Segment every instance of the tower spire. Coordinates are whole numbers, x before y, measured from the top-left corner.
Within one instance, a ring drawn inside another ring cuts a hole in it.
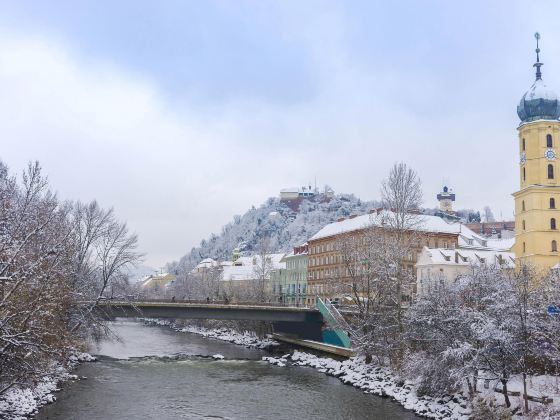
[[[536,62],[533,67],[536,67],[536,80],[541,80],[542,78],[542,74],[540,68],[540,67],[544,64],[540,62],[539,56],[540,50],[539,45],[540,35],[537,31],[534,35],[534,36],[536,40],[536,50],[535,48],[536,56]]]

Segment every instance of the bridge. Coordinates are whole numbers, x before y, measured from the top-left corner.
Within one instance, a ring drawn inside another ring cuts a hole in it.
[[[321,313],[315,308],[269,305],[271,304],[248,303],[230,304],[199,301],[120,301],[109,300],[100,302],[97,306],[110,318],[119,317],[139,317],[197,319],[240,320],[249,320],[275,322],[315,323],[322,324],[323,320]]]
[[[316,308],[285,306],[277,304],[257,303],[230,303],[226,302],[194,301],[156,300],[130,301],[106,300],[98,303],[96,308],[100,314],[107,319],[123,317],[135,318],[139,317],[154,318],[234,320],[241,321],[246,320],[271,322],[275,333],[301,340],[310,340],[316,342],[327,343],[349,348],[350,342],[347,336],[343,331],[331,328],[334,324],[331,313],[333,309],[320,305]]]

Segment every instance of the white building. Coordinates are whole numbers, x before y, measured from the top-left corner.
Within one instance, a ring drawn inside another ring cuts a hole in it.
[[[507,269],[513,269],[515,266],[515,254],[507,250],[502,250],[488,247],[478,247],[470,245],[470,248],[444,249],[445,248],[431,248],[424,247],[420,253],[416,264],[417,276],[417,295],[420,296],[427,294],[432,289],[444,284],[449,284],[456,280],[459,276],[471,273],[474,268],[478,266],[494,266]],[[504,243],[499,245],[508,246]]]
[[[262,269],[261,256],[259,255],[239,257],[235,262],[221,264],[222,268],[221,279],[222,282],[240,281],[248,281],[255,280],[258,276],[259,271],[264,271],[269,280],[271,270],[284,269],[286,265],[281,261],[285,254],[283,253],[276,253],[266,255],[267,260],[265,264],[266,268],[265,270]]]
[[[215,260],[211,258],[206,258],[196,265],[196,267],[192,269],[190,273],[193,274],[202,273],[219,266],[219,263]]]

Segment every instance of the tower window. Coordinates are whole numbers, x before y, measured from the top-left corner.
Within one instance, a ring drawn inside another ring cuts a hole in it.
[[[522,244],[522,252],[525,253],[526,251],[526,245],[524,241]]]
[[[526,142],[524,137],[522,140],[522,150],[525,151],[526,149]]]
[[[522,229],[525,230],[526,228],[526,224],[524,219],[522,222]]]
[[[556,220],[555,218],[551,218],[550,221],[550,229],[552,230],[556,230]]]
[[[551,250],[552,252],[556,252],[558,251],[557,246],[557,242],[556,240],[552,240],[551,243]]]
[[[552,136],[551,134],[547,134],[546,138],[547,146],[548,148],[552,148],[553,146]]]
[[[522,204],[522,211],[525,211],[526,210],[525,206],[525,202],[523,199]]]
[[[550,206],[549,204],[550,209],[554,209],[556,208],[555,205],[555,199],[551,197],[549,201]]]
[[[523,181],[527,180],[526,179],[526,170],[524,166],[523,168]]]
[[[547,171],[548,175],[548,179],[554,179],[554,169],[552,164],[548,164]]]

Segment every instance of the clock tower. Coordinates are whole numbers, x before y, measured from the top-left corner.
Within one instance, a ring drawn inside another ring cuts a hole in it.
[[[560,244],[560,168],[558,164],[558,156],[560,148],[560,103],[555,93],[546,86],[542,79],[539,43],[540,35],[536,33],[537,46],[536,51],[537,59],[534,65],[536,72],[535,82],[523,96],[517,108],[517,112],[521,122],[518,128],[519,166],[520,189],[513,194],[515,201],[515,244],[514,249],[517,259],[522,263],[528,263],[540,268],[549,269],[560,262],[559,248]]]

